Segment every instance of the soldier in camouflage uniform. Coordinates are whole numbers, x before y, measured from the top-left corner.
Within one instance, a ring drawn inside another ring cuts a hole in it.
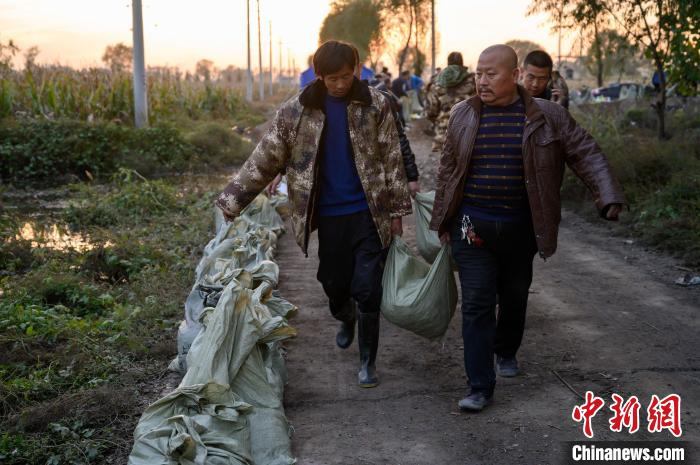
[[[360,353],[359,384],[364,388],[378,385],[375,369],[379,330],[379,310],[382,292],[381,284],[384,260],[393,235],[402,235],[402,217],[411,214],[411,205],[397,131],[389,102],[380,92],[353,76],[356,59],[351,45],[336,41],[327,41],[314,54],[314,68],[319,78],[282,106],[275,116],[271,127],[238,173],[215,202],[228,220],[234,219],[277,174],[284,171],[287,175],[292,228],[298,244],[307,255],[310,233],[318,228],[320,265],[317,275],[328,297],[331,314],[342,323],[335,342],[342,348],[348,348],[354,338],[356,307],[359,311],[358,342]]]
[[[451,108],[457,103],[475,95],[476,90],[474,74],[469,72],[467,68],[463,66],[463,59],[460,52],[451,52],[448,57],[448,66],[437,75],[431,84],[427,96],[426,112],[429,119],[434,123],[435,133],[432,151],[438,151],[442,148],[445,138]]]

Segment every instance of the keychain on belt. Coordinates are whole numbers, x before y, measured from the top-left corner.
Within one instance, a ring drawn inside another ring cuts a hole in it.
[[[462,240],[466,240],[469,245],[473,245],[477,247],[482,247],[484,243],[483,239],[478,236],[475,232],[474,226],[469,215],[463,215],[461,229],[461,236]]]

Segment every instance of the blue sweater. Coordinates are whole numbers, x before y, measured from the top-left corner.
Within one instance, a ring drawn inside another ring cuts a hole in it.
[[[354,160],[348,125],[347,111],[348,101],[343,98],[337,98],[327,95],[325,99],[325,107],[326,119],[322,135],[321,150],[319,212],[320,216],[337,216],[353,214],[369,208]]]
[[[482,112],[465,184],[462,208],[462,213],[482,220],[512,222],[527,220],[530,213],[524,181],[522,150],[522,139],[525,120],[524,104],[519,100],[513,104],[503,107],[484,106]]]

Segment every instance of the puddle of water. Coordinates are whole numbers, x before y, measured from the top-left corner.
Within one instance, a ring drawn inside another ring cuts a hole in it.
[[[36,224],[25,222],[16,237],[16,239],[30,240],[32,247],[44,247],[57,250],[63,250],[72,249],[81,252],[89,251],[95,248],[96,244],[92,242],[82,234],[70,232],[56,224],[53,224],[43,228],[38,227]],[[113,245],[109,240],[103,246],[108,246]]]

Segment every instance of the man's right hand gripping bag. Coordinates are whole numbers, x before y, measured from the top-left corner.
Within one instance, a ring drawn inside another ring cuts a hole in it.
[[[386,319],[398,326],[431,340],[439,339],[446,331],[456,308],[458,295],[455,280],[451,267],[450,245],[443,245],[433,263],[429,265],[413,255],[406,243],[400,237],[395,236],[389,251],[383,276],[383,292],[381,310]]]
[[[441,248],[441,244],[437,232],[429,229],[435,196],[435,191],[431,191],[426,193],[420,192],[416,193],[415,198],[412,199],[416,222],[416,242],[419,253],[424,259],[430,263],[434,262]]]

